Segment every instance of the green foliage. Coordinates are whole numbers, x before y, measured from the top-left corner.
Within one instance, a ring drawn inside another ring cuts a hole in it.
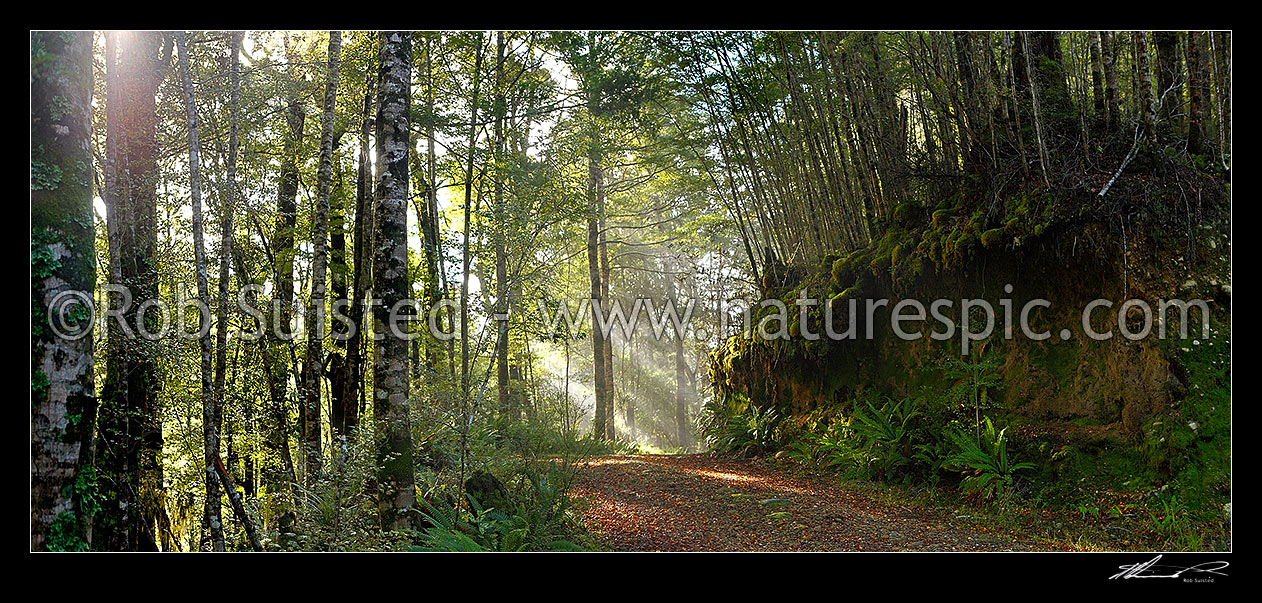
[[[51,384],[46,374],[40,368],[33,368],[31,375],[31,389],[32,405],[38,404],[47,394]]]
[[[44,162],[38,158],[45,156],[46,151],[41,144],[32,154],[30,179],[33,190],[56,190],[62,180],[62,171],[59,165]]]
[[[1185,550],[1196,550],[1201,548],[1203,538],[1200,531],[1196,525],[1184,499],[1177,494],[1172,494],[1158,500],[1156,509],[1146,509],[1152,529],[1171,546]]]
[[[914,422],[922,415],[916,408],[916,401],[911,398],[884,399],[879,407],[869,399],[863,400],[865,407],[855,411],[850,427],[859,441],[858,450],[862,452],[862,469],[869,475],[879,479],[890,479],[905,472],[915,462],[917,452]]]
[[[1001,381],[998,371],[998,361],[985,355],[980,347],[977,352],[970,355],[968,359],[950,358],[943,365],[944,377],[955,381],[947,393],[947,399],[956,413],[955,418],[963,418],[963,410],[971,405],[973,412],[975,435],[980,439],[981,421],[981,413],[992,408],[988,394],[990,388],[1000,385]]]
[[[297,551],[383,551],[398,550],[407,540],[405,535],[380,530],[375,495],[366,486],[370,477],[375,475],[375,452],[371,438],[362,435],[351,442],[345,458],[335,462],[317,482],[308,487],[298,486],[294,511],[297,519],[290,532],[281,532],[270,537],[274,548]],[[242,535],[228,535],[237,550],[246,550],[248,546]],[[256,501],[246,500],[247,509],[256,515],[261,509],[253,508]],[[288,493],[276,493],[282,498]]]
[[[847,423],[836,421],[829,424],[821,433],[811,429],[804,432],[801,439],[792,443],[786,447],[786,457],[800,464],[822,468],[832,468],[844,470],[863,465],[865,454],[863,450],[858,449],[858,438],[849,428]]]
[[[968,473],[960,485],[967,493],[985,498],[1005,501],[1010,494],[1018,472],[1035,468],[1033,463],[1019,462],[1008,452],[1005,434],[1006,428],[996,431],[992,421],[988,416],[985,420],[985,428],[979,443],[968,435],[957,430],[948,431],[951,440],[957,448],[957,452],[945,461],[944,465]]]
[[[460,508],[437,496],[432,500],[422,499],[424,520],[431,525],[420,534],[421,550],[436,551],[563,551],[584,550],[583,546],[573,541],[581,538],[581,522],[571,511],[567,494],[568,480],[562,467],[550,463],[545,471],[526,469],[518,476],[526,487],[515,491],[510,509],[484,509],[473,496],[466,496],[469,508]]]
[[[773,408],[764,408],[748,402],[738,403],[739,410],[734,410],[733,406],[716,398],[707,401],[702,411],[701,433],[713,450],[724,453],[733,452],[744,455],[765,453],[774,449],[776,444],[775,431],[783,417]]]
[[[49,551],[62,552],[88,551],[88,545],[83,536],[84,532],[84,526],[75,513],[70,511],[65,511],[55,518],[49,529],[46,543]]]

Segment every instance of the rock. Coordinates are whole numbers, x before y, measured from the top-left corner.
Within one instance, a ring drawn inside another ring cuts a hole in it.
[[[499,479],[487,472],[481,470],[474,473],[464,484],[464,489],[467,494],[476,500],[484,510],[493,508],[505,513],[510,513],[508,493],[504,485]]]
[[[297,530],[297,517],[295,513],[291,511],[287,511],[280,516],[278,524],[279,538],[279,548],[284,549],[288,549],[293,546],[298,539]]]

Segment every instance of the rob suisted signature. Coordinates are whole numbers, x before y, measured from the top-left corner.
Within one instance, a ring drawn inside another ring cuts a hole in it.
[[[1207,574],[1221,576],[1227,575],[1219,570],[1225,569],[1230,563],[1225,561],[1211,561],[1187,567],[1157,564],[1163,555],[1158,555],[1151,560],[1143,563],[1118,566],[1122,571],[1110,577],[1110,579],[1153,578],[1179,578],[1186,574]]]

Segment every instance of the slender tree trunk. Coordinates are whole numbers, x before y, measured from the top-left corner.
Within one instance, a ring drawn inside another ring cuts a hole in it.
[[[197,110],[185,31],[177,31],[175,36],[183,85],[186,108],[189,152],[189,183],[192,212],[192,228],[198,300],[208,314],[199,316],[199,329],[206,331],[198,340],[200,354],[202,413],[204,445],[204,472],[205,494],[203,513],[203,550],[224,551],[224,539],[219,484],[214,468],[219,458],[220,425],[218,415],[217,391],[214,387],[211,342],[208,333],[210,327],[208,278],[204,239],[204,223],[201,198],[201,184]]]
[[[288,435],[290,431],[289,371],[294,359],[293,349],[295,334],[290,322],[294,314],[294,255],[296,215],[296,201],[299,184],[299,155],[305,124],[305,110],[292,64],[298,58],[289,49],[288,35],[283,40],[291,66],[287,78],[288,90],[286,94],[285,111],[286,131],[280,160],[277,208],[272,239],[271,269],[275,284],[271,306],[269,310],[267,371],[273,418],[272,447],[280,451],[283,464],[276,477],[284,482],[297,498],[298,482]],[[273,484],[273,491],[280,490],[279,484]],[[297,382],[301,387],[301,375]]]
[[[232,259],[235,205],[238,194],[236,181],[239,146],[240,102],[240,77],[239,60],[244,32],[231,32],[229,42],[229,94],[230,114],[228,150],[226,166],[226,182],[220,195],[220,236],[216,340],[215,387],[217,407],[215,416],[222,426],[223,409],[227,399],[226,383],[227,369],[227,337],[229,329],[228,314],[231,306],[230,285],[230,267]],[[247,482],[251,495],[254,489],[253,456],[247,459]],[[248,401],[244,407],[247,413],[252,413],[251,406]],[[248,420],[252,423],[252,414]]]
[[[1186,51],[1189,96],[1187,136],[1187,148],[1189,153],[1198,155],[1204,152],[1203,143],[1202,110],[1204,100],[1203,92],[1205,76],[1203,71],[1204,57],[1202,38],[1200,32],[1188,32]]]
[[[441,245],[439,219],[437,209],[435,185],[434,130],[433,119],[428,119],[426,133],[427,151],[423,154],[417,148],[417,156],[413,160],[420,165],[422,157],[425,162],[419,169],[423,194],[416,201],[420,232],[424,249],[423,255],[427,279],[425,285],[426,307],[432,310],[444,294],[440,287],[439,267],[441,260]],[[424,62],[426,89],[426,114],[433,116],[433,79],[431,53],[431,40],[426,36],[424,50],[425,55]],[[435,369],[438,352],[432,347],[426,355],[425,362],[430,369]]]
[[[436,139],[434,121],[430,119],[427,128],[427,198],[433,236],[431,237],[433,260],[434,291],[431,296],[431,304],[448,297],[448,282],[445,258],[442,243],[442,233],[437,201],[437,168],[435,143]],[[435,99],[432,51],[432,41],[427,36],[425,49],[426,83],[426,107],[429,115],[433,115]],[[447,339],[447,365],[449,373],[454,373],[454,339]],[[448,333],[452,331],[453,317],[451,309],[447,307],[445,312]]]
[[[334,115],[341,44],[341,31],[330,31],[329,36],[326,80],[321,125],[321,144],[318,164],[316,206],[313,213],[311,287],[306,324],[308,339],[307,345],[305,397],[303,408],[304,438],[307,462],[307,482],[308,488],[317,481],[322,470],[321,379],[324,365],[323,342],[329,209],[329,202],[332,178],[332,159],[334,143]]]
[[[1102,54],[1102,37],[1099,31],[1090,32],[1089,52],[1091,67],[1092,95],[1095,120],[1107,120],[1106,98],[1104,91],[1104,72]]]
[[[461,366],[461,388],[463,404],[467,404],[469,396],[469,371],[470,359],[468,326],[469,318],[468,297],[471,260],[470,238],[472,217],[472,192],[474,173],[475,148],[477,131],[478,99],[479,95],[481,66],[483,57],[481,32],[479,33],[473,75],[473,84],[465,182],[462,260],[462,278],[460,308]]]
[[[372,186],[372,166],[369,149],[369,138],[373,123],[371,113],[373,102],[373,78],[370,73],[366,78],[360,129],[360,143],[357,173],[356,206],[354,229],[354,274],[353,297],[350,309],[350,318],[353,326],[351,336],[347,343],[346,377],[342,397],[342,407],[336,417],[333,429],[347,438],[352,437],[359,422],[361,397],[366,375],[364,356],[364,347],[371,341],[366,336],[368,322],[365,316],[365,306],[372,284],[372,264],[376,218]]]
[[[605,379],[608,438],[612,441],[617,437],[615,415],[617,396],[614,376],[613,345],[614,338],[612,329],[609,336],[604,338],[604,368],[606,375]],[[605,233],[605,220],[601,219],[601,228],[600,244],[602,299],[607,306],[612,309],[612,297],[610,292],[611,276]],[[604,207],[602,202],[602,214]]]
[[[1112,42],[1112,35],[1110,31],[1098,32],[1100,42],[1105,84],[1105,93],[1107,112],[1107,125],[1112,129],[1120,126],[1119,104],[1116,69],[1116,51]]]
[[[1035,127],[1036,139],[1039,155],[1041,171],[1044,184],[1050,186],[1048,179],[1048,155],[1043,131],[1039,98],[1039,86],[1035,85],[1036,79],[1033,70],[1027,72],[1027,77],[1030,84],[1032,103],[1032,119]],[[1025,55],[1030,58],[1029,41],[1029,35],[1021,37],[1025,48]],[[1026,69],[1030,70],[1030,61],[1026,61]]]
[[[1010,90],[1015,104],[1012,114],[1015,126],[1014,131],[1016,135],[1017,146],[1020,152],[1022,172],[1027,182],[1030,178],[1029,165],[1022,133],[1021,114],[1021,103],[1016,102],[1021,93],[1020,89],[1015,87]],[[1015,53],[1009,33],[1005,31],[1002,35],[1003,44],[1007,60],[1007,68],[1010,82],[1014,83],[1022,79],[1028,80],[1028,76],[1024,78],[1018,78],[1013,58]]]
[[[675,333],[672,338],[675,390],[675,405],[676,445],[683,449],[690,445],[690,430],[687,422],[685,384],[687,371],[684,356],[683,341],[684,333]],[[675,312],[682,312],[676,290],[676,265],[673,258],[668,253],[664,258],[667,283],[667,298],[670,304],[676,308]]]
[[[1231,99],[1231,32],[1211,32],[1212,56],[1215,66],[1216,93],[1218,112],[1219,155],[1224,158],[1224,167],[1228,166],[1225,158],[1231,153]]]
[[[591,216],[588,221],[587,236],[587,250],[592,314],[593,370],[595,405],[593,430],[598,440],[605,440],[608,433],[608,410],[606,357],[604,351],[606,345],[605,336],[599,326],[603,321],[598,317],[603,316],[605,303],[599,254],[600,245],[599,190],[603,187],[602,182],[603,175],[600,166],[595,142],[589,161],[589,192]]]
[[[333,186],[330,195],[330,214],[329,271],[331,291],[331,309],[339,316],[331,315],[330,327],[334,348],[328,355],[325,373],[329,380],[329,432],[331,445],[336,449],[335,458],[340,462],[344,460],[347,452],[345,436],[345,396],[349,371],[346,360],[347,344],[351,329],[346,305],[349,301],[348,282],[349,269],[346,250],[346,224],[348,200],[344,177],[344,163],[335,151],[333,161]],[[340,135],[335,135],[334,148],[339,148]]]
[[[500,316],[497,319],[496,359],[498,400],[500,412],[519,420],[519,410],[513,403],[509,383],[509,360],[508,356],[509,330],[509,288],[507,280],[507,212],[505,207],[503,178],[505,109],[504,70],[506,43],[503,32],[499,30],[496,34],[497,58],[495,72],[495,121],[494,130],[495,146],[494,189],[496,220],[495,268],[497,312]]]
[[[1156,144],[1156,105],[1154,99],[1152,73],[1149,63],[1147,33],[1142,31],[1135,32],[1137,83],[1139,90],[1138,101],[1143,124],[1144,139],[1152,144]]]

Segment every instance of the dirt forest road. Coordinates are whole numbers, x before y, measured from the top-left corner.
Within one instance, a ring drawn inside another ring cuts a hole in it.
[[[1030,550],[1030,544],[1008,541],[905,507],[891,507],[863,493],[820,479],[799,476],[757,460],[738,460],[699,455],[630,455],[594,457],[581,461],[573,493],[587,502],[584,515],[592,534],[611,549],[621,551],[991,551]]]

